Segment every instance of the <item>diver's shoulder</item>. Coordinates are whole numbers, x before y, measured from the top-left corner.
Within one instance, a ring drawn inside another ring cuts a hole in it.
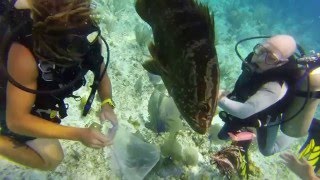
[[[8,71],[17,74],[27,74],[31,76],[29,77],[37,77],[37,73],[38,73],[37,69],[37,65],[34,57],[31,51],[25,46],[19,43],[14,42],[11,46],[9,51],[8,58]]]
[[[9,59],[11,59],[10,56],[19,57],[25,57],[26,59],[29,58],[34,59],[34,57],[32,53],[29,48],[24,45],[21,43],[17,42],[13,42],[10,47],[9,52]]]

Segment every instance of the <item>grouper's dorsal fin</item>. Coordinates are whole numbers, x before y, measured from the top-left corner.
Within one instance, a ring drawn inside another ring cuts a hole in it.
[[[157,75],[161,75],[160,71],[161,67],[160,69],[160,65],[157,61],[153,60],[147,60],[149,61],[145,61],[142,65],[144,68],[145,69],[150,73]]]

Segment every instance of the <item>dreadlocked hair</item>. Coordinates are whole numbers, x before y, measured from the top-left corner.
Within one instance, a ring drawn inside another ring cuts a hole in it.
[[[41,29],[45,28],[46,30],[51,31],[50,30],[67,28],[67,29],[71,28],[75,28],[86,24],[92,22],[91,15],[91,10],[90,8],[91,0],[28,0],[31,7],[32,17],[34,22],[34,26]]]
[[[90,7],[91,3],[91,0],[27,0],[31,8],[31,13],[33,21],[33,28],[32,32],[33,40],[33,52],[41,59],[50,61],[58,65],[72,65],[76,63],[75,58],[71,53],[67,52],[58,44],[48,36],[49,32],[58,32],[62,33],[72,29],[80,29],[83,27],[89,27],[97,24],[92,17],[92,11]]]

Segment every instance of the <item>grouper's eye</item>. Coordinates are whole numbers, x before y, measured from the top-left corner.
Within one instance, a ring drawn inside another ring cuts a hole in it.
[[[199,110],[203,112],[208,112],[209,111],[209,107],[207,103],[200,103],[199,106]]]

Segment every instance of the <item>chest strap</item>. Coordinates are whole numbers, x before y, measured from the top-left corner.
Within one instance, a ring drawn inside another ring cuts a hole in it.
[[[295,95],[300,97],[304,97],[308,98],[307,97],[316,99],[320,99],[320,91],[310,91],[312,92],[300,91],[299,90],[295,92]]]

